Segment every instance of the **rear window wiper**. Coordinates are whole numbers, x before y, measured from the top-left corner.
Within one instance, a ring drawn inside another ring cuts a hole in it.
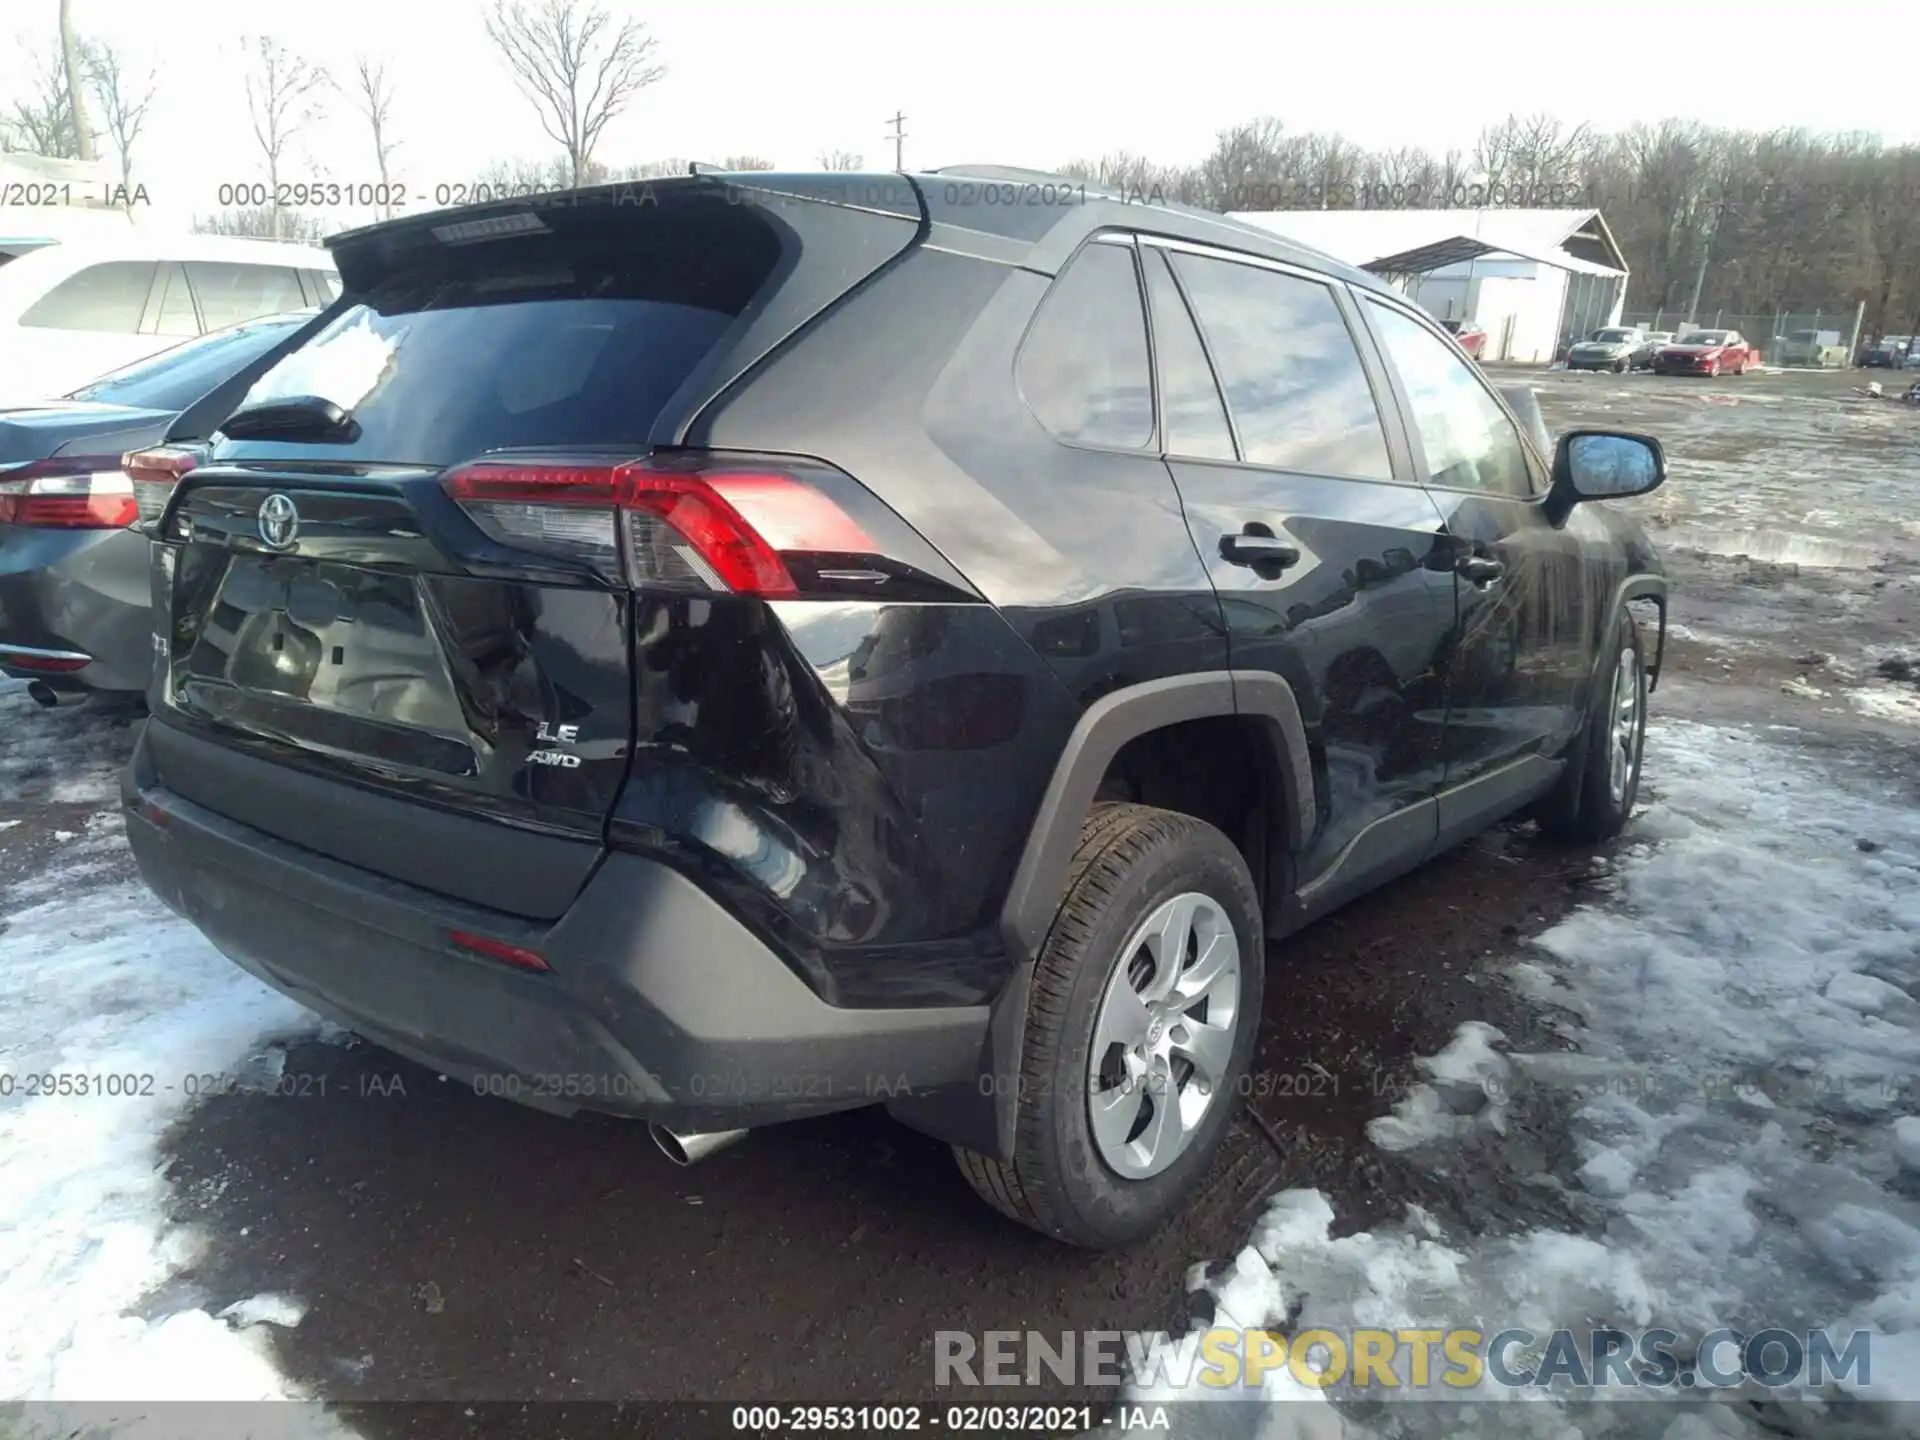
[[[349,413],[334,402],[318,396],[307,395],[278,398],[244,406],[232,412],[218,427],[227,437],[269,440],[351,443],[359,438],[362,427]]]

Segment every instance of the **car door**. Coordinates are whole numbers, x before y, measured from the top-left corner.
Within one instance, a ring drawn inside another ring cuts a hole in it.
[[[1596,597],[1576,538],[1549,520],[1542,503],[1548,469],[1476,368],[1462,362],[1430,323],[1407,307],[1370,294],[1360,302],[1410,422],[1417,466],[1441,517],[1456,576],[1456,634],[1444,661],[1446,785],[1456,796],[1442,807],[1442,829],[1472,825],[1509,805],[1513,795],[1550,780],[1556,758],[1576,731],[1582,694],[1594,660]]]
[[[1423,859],[1436,830],[1426,802],[1442,781],[1444,716],[1435,667],[1454,620],[1452,572],[1427,564],[1439,541],[1440,512],[1414,480],[1411,458],[1377,364],[1357,344],[1351,298],[1322,275],[1146,237],[1141,249],[1153,325],[1165,451],[1195,542],[1221,598],[1233,668],[1278,673],[1293,688],[1309,730],[1319,816],[1296,867],[1296,881],[1309,890],[1338,866],[1346,882]]]

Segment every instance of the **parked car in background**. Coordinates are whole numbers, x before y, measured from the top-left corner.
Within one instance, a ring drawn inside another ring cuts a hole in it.
[[[1566,366],[1571,370],[1605,370],[1623,374],[1630,369],[1649,368],[1653,362],[1654,351],[1645,333],[1636,327],[1604,327],[1597,330],[1587,339],[1570,346]]]
[[[138,484],[122,461],[129,451],[209,433],[235,398],[233,383],[320,312],[309,310],[247,322],[182,344],[107,375],[57,401],[0,411],[0,671],[34,682],[33,696],[46,705],[91,691],[141,692],[147,685],[153,657],[147,537],[132,528],[166,481],[151,475]]]
[[[164,350],[187,339],[253,319],[330,303],[340,287],[330,256],[324,249],[231,237],[159,233],[136,228],[125,236],[74,239],[35,248],[0,266],[0,405],[16,405],[62,395],[110,370]]]
[[[1483,358],[1488,335],[1483,328],[1471,320],[1450,319],[1440,321],[1442,328],[1452,335],[1466,353],[1477,361]]]
[[[1880,368],[1903,369],[1910,354],[1912,337],[1905,335],[1887,335],[1863,348],[1860,363],[1864,368]]]
[[[1656,353],[1653,366],[1656,373],[1666,375],[1702,375],[1741,374],[1759,362],[1759,355],[1737,330],[1693,330],[1681,332],[1674,343],[1663,347]]]
[[[1839,330],[1800,329],[1780,336],[1775,346],[1774,363],[1795,368],[1845,368],[1848,352]]]
[[[1024,211],[954,199],[977,169],[926,177],[706,173],[653,182],[645,207],[614,186],[403,218],[332,240],[352,292],[248,391],[155,525],[156,664],[147,720],[122,779],[129,838],[145,883],[250,973],[367,1037],[484,1093],[641,1119],[677,1163],[692,1163],[769,1124],[873,1104],[946,1143],[984,1200],[1045,1234],[1087,1247],[1126,1244],[1175,1215],[1204,1181],[1251,1072],[1269,957],[1297,928],[1523,807],[1563,838],[1610,838],[1633,810],[1667,582],[1634,518],[1600,501],[1647,493],[1666,473],[1656,442],[1610,431],[1571,431],[1543,456],[1483,373],[1430,317],[1376,277],[1224,217],[1085,191],[1085,203]]]

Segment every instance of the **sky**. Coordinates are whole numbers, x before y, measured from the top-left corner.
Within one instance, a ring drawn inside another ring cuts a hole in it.
[[[825,150],[846,150],[891,169],[888,117],[904,110],[908,167],[990,162],[1042,168],[1122,149],[1181,164],[1201,159],[1222,127],[1271,114],[1292,130],[1338,131],[1366,146],[1470,147],[1480,128],[1509,114],[1542,111],[1611,128],[1672,113],[1719,124],[1877,130],[1892,142],[1920,140],[1920,111],[1907,84],[1871,84],[1872,57],[1920,54],[1920,5],[1878,7],[1868,55],[1856,26],[1808,24],[1800,7],[1760,3],[1737,9],[1617,0],[1602,8],[1462,0],[1443,6],[1382,0],[1310,5],[1282,0],[1182,0],[1178,5],[827,0],[602,0],[647,22],[668,72],[607,129],[595,158],[612,163],[753,153],[790,167],[810,167]],[[497,158],[540,158],[554,151],[484,35],[482,0],[72,0],[79,32],[115,42],[138,69],[158,65],[161,88],[135,156],[156,215],[214,211],[221,183],[262,179],[239,67],[239,37],[261,32],[347,76],[360,50],[383,57],[394,83],[399,175],[418,193],[467,179]],[[302,138],[299,177],[354,183],[376,177],[365,125],[342,96]],[[0,27],[37,51],[57,35],[57,0],[8,0]],[[21,49],[0,44],[0,104],[25,75]]]

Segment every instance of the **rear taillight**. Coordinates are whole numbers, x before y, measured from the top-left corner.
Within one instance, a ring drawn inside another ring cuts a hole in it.
[[[793,565],[806,560],[805,573],[885,579],[885,571],[860,569],[880,551],[863,526],[806,477],[804,466],[740,465],[709,458],[610,463],[484,460],[456,468],[442,479],[446,491],[489,536],[504,545],[585,562],[608,578],[647,588],[784,597],[801,593]],[[823,558],[842,568],[822,573]]]
[[[137,524],[141,530],[150,532],[157,526],[180,478],[198,465],[205,452],[202,448],[189,446],[162,446],[125,454],[121,460],[121,467],[131,482],[137,510]]]
[[[0,523],[49,528],[80,529],[121,529],[133,523],[138,515],[133,487],[117,456],[76,456],[37,461],[0,471]]]

